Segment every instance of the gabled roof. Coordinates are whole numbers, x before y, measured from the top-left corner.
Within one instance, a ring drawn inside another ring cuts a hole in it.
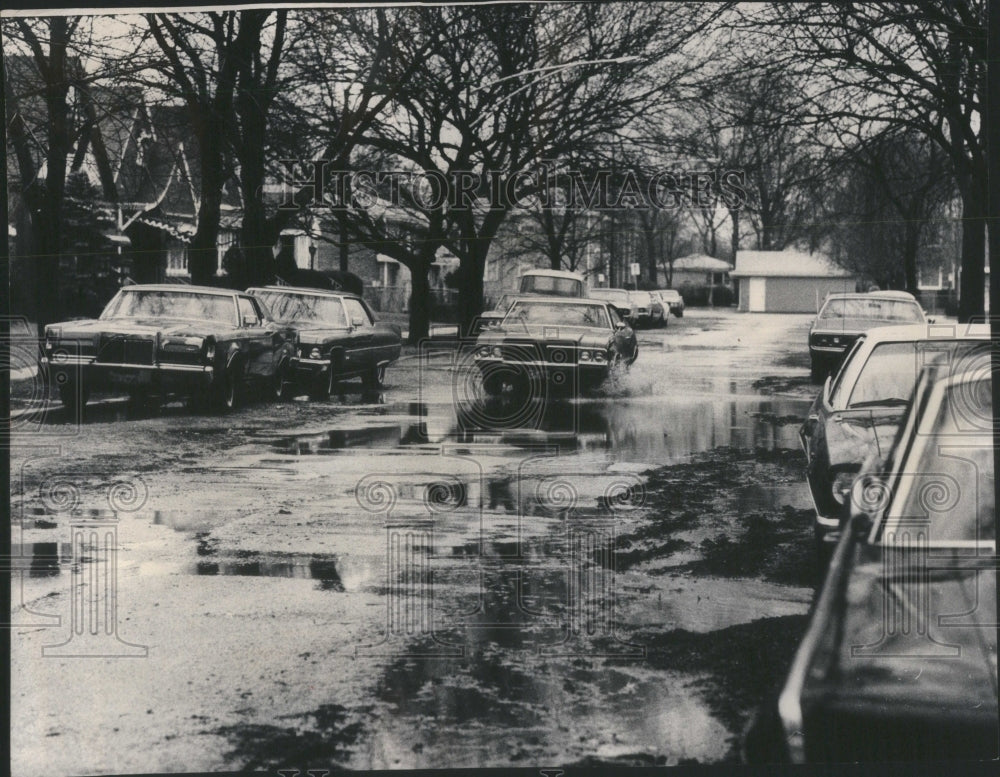
[[[791,249],[779,251],[737,251],[735,269],[731,273],[732,277],[803,277],[826,278],[844,278],[853,277],[851,273],[835,265],[824,256]]]
[[[732,270],[732,266],[728,262],[703,254],[692,254],[687,256],[681,257],[674,261],[672,266],[674,270],[706,272],[728,272]]]

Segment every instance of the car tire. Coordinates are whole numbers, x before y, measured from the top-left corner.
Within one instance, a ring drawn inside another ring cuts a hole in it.
[[[483,377],[482,383],[484,393],[490,397],[495,397],[501,395],[503,391],[503,381],[500,375],[488,375]]]
[[[70,420],[77,421],[81,420],[89,397],[86,387],[80,387],[76,382],[68,382],[59,386],[59,395],[66,414]]]
[[[813,384],[822,384],[826,376],[826,370],[823,364],[816,358],[812,356],[810,363],[810,379]]]
[[[290,378],[289,364],[287,360],[279,365],[272,380],[271,395],[271,399],[276,402],[283,402],[290,401],[295,395],[293,384]]]
[[[129,392],[127,404],[128,411],[130,415],[137,416],[153,412],[159,409],[159,398],[155,397],[145,390],[141,389]]]
[[[233,362],[223,373],[216,388],[216,404],[219,410],[224,413],[232,412],[241,406],[243,398],[243,388],[240,373],[240,366],[239,362]]]
[[[386,370],[386,365],[382,364],[375,367],[366,372],[362,378],[362,384],[365,392],[373,392],[383,388]]]
[[[314,378],[309,394],[310,400],[315,401],[327,401],[333,393],[333,389],[335,374],[331,363],[326,372],[322,373]]]
[[[682,309],[675,311],[675,313],[674,313],[676,317],[681,318],[683,317],[684,313],[683,309]]]

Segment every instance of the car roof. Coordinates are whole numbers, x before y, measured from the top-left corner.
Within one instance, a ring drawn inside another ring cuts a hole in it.
[[[595,298],[585,297],[572,297],[522,294],[518,294],[513,302],[525,302],[538,303],[536,302],[559,304],[607,304],[606,301]]]
[[[522,277],[529,276],[543,276],[565,278],[583,281],[584,277],[578,273],[568,271],[554,270],[533,269],[522,272]]]
[[[120,291],[164,291],[188,293],[213,294],[223,296],[239,295],[245,293],[238,290],[213,287],[184,284],[132,284],[121,287]]]
[[[824,302],[834,299],[866,299],[879,298],[889,300],[901,300],[915,302],[917,301],[915,297],[907,292],[891,290],[887,291],[857,292],[840,292],[828,294]]]
[[[262,287],[252,287],[247,289],[247,293],[251,293],[263,291],[268,291],[301,294],[309,294],[318,296],[337,297],[348,297],[358,299],[358,295],[350,292],[321,289],[310,287],[302,287],[269,285]]]
[[[596,292],[622,292],[628,294],[631,290],[621,288],[613,287],[600,287],[596,288],[592,288],[590,291],[591,293]]]
[[[920,340],[941,341],[952,339],[990,339],[990,325],[981,323],[971,324],[906,324],[874,327],[867,330],[864,336],[869,343],[878,343],[888,341],[916,341]]]

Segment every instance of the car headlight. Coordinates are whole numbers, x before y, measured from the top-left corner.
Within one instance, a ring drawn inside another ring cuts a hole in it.
[[[315,360],[319,360],[323,357],[319,347],[313,347],[309,354],[309,359]]]
[[[831,493],[833,498],[839,505],[843,505],[847,499],[852,487],[856,474],[852,472],[839,472],[835,477],[831,486]]]
[[[495,358],[502,358],[502,349],[500,346],[496,345],[491,348],[491,355]]]
[[[579,360],[582,362],[586,362],[591,360],[592,355],[590,351],[584,350],[579,353]]]
[[[491,353],[491,347],[488,345],[482,345],[477,348],[476,353],[477,358],[488,358]]]
[[[210,362],[214,361],[216,353],[216,343],[212,340],[206,340],[203,346],[205,361]]]
[[[607,354],[602,350],[598,350],[594,352],[593,357],[595,362],[607,362]]]

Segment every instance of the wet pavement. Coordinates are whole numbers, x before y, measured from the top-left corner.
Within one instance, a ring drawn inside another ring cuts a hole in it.
[[[383,393],[364,397],[351,384],[329,402],[255,403],[227,417],[193,414],[178,402],[138,411],[111,397],[92,405],[80,424],[41,404],[15,424],[12,454],[13,707],[12,756],[18,774],[137,772],[284,767],[425,768],[521,765],[709,763],[733,759],[753,706],[785,669],[812,598],[810,505],[796,432],[814,393],[803,358],[809,317],[694,310],[665,329],[640,333],[640,358],[621,380],[582,400],[516,396],[485,400],[470,389],[468,354],[446,348],[409,351],[389,372]]]

